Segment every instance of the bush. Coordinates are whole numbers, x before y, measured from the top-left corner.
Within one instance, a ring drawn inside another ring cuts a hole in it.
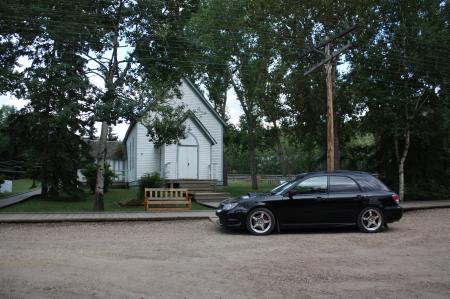
[[[5,178],[1,173],[0,175],[0,185],[1,185],[5,182]]]
[[[94,164],[88,164],[82,172],[82,174],[86,177],[87,183],[91,192],[95,193],[96,182],[97,172],[97,166]],[[104,176],[104,192],[108,192],[108,191],[114,177],[115,179],[116,176],[114,172],[113,172],[108,164],[106,164]]]
[[[138,198],[141,200],[145,199],[144,198],[144,189],[147,188],[159,188],[163,186],[164,184],[164,179],[159,176],[161,175],[157,172],[153,172],[153,173],[143,175],[139,181],[139,191]]]
[[[51,201],[84,201],[88,199],[86,192],[81,189],[74,188],[70,190],[65,190],[57,194],[53,193],[49,193],[48,200]]]

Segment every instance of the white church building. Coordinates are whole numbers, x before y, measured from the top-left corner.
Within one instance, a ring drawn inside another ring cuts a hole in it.
[[[125,147],[126,157],[122,164],[125,169],[112,169],[116,172],[124,173],[125,180],[131,185],[136,185],[141,177],[146,173],[159,172],[162,177],[168,179],[183,179],[216,180],[219,185],[223,183],[223,140],[225,123],[194,84],[187,79],[183,79],[180,86],[181,98],[174,101],[178,105],[184,104],[185,108],[195,112],[195,116],[186,119],[186,138],[175,144],[156,147],[149,139],[145,126],[137,122],[130,125],[125,136],[123,143]]]

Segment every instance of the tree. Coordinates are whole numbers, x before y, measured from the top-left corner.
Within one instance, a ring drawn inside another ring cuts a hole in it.
[[[198,46],[206,52],[219,55],[218,61],[214,62],[227,67],[228,71],[223,73],[230,75],[230,82],[244,111],[248,150],[248,156],[252,185],[252,189],[257,190],[257,168],[256,145],[257,141],[255,137],[256,129],[262,115],[260,103],[266,99],[266,86],[270,77],[271,67],[278,64],[276,46],[278,42],[277,21],[276,17],[279,7],[277,1],[245,1],[239,0],[227,2],[212,0],[206,2],[198,14],[194,15],[196,41]]]
[[[448,110],[448,72],[443,69],[441,65],[446,65],[446,56],[438,54],[438,48],[435,55],[427,53],[424,49],[432,49],[446,42],[446,34],[448,27],[449,7],[436,2],[430,1],[422,1],[414,4],[401,2],[398,6],[390,1],[384,1],[371,9],[378,11],[378,17],[372,18],[372,24],[377,30],[369,39],[359,44],[360,49],[356,51],[352,71],[349,77],[353,84],[357,84],[358,95],[362,100],[366,114],[365,119],[367,127],[373,132],[377,139],[377,144],[381,141],[390,145],[393,150],[386,151],[386,146],[382,146],[384,153],[391,152],[396,163],[398,182],[398,191],[401,201],[405,196],[405,167],[414,139],[419,137],[429,127],[435,116]]]
[[[84,106],[88,99],[89,82],[84,75],[84,60],[76,54],[86,46],[86,41],[90,39],[88,18],[90,14],[82,11],[76,16],[68,12],[88,3],[81,1],[75,5],[65,2],[43,1],[36,3],[32,1],[24,1],[20,3],[2,3],[2,15],[0,23],[2,28],[1,57],[4,75],[1,86],[1,92],[14,92],[15,96],[28,101],[27,106],[11,118],[8,128],[10,138],[16,145],[21,147],[22,152],[33,165],[38,165],[41,171],[42,197],[46,198],[50,193],[57,194],[62,190],[67,192],[75,190],[77,185],[76,176],[77,161],[79,161],[81,141],[78,134],[83,132],[83,120],[79,117],[84,111]],[[30,62],[29,66],[18,67],[18,57],[24,57]],[[67,26],[58,26],[62,23]]]
[[[184,71],[191,64],[183,62],[189,54],[189,48],[183,34],[183,28],[191,11],[196,8],[196,1],[132,1],[126,0],[112,1],[80,1],[74,6],[72,2],[64,1],[56,2],[50,0],[41,2],[25,1],[19,4],[21,10],[11,3],[2,4],[2,18],[0,22],[3,35],[1,53],[2,70],[7,74],[1,81],[2,92],[13,90],[17,91],[17,95],[31,100],[29,113],[40,110],[42,132],[47,132],[54,118],[48,117],[66,105],[71,108],[61,114],[67,120],[79,121],[77,133],[83,133],[81,122],[92,127],[95,120],[103,124],[100,135],[100,150],[97,158],[98,168],[97,190],[94,208],[103,211],[103,177],[108,127],[124,120],[136,121],[147,116],[150,111],[159,109],[164,104],[170,110],[170,104],[164,103],[164,99],[177,95],[177,88]],[[17,61],[20,56],[24,56],[33,61],[32,68],[26,68],[26,72],[17,71]],[[42,166],[43,173],[47,173],[48,156],[44,149]],[[30,93],[31,87],[39,87],[40,95]],[[43,191],[46,195],[46,181],[44,177]],[[47,145],[48,138],[43,134],[44,144]],[[86,78],[94,76],[97,80],[88,80]],[[69,87],[73,87],[73,93],[67,92]],[[102,84],[92,84],[101,80]]]
[[[115,133],[112,127],[108,127],[107,141],[118,141],[118,137]]]
[[[105,9],[100,11],[98,17],[100,21],[98,25],[101,30],[99,44],[88,49],[82,53],[93,65],[88,67],[87,72],[101,78],[103,86],[97,88],[95,105],[92,110],[94,119],[102,123],[99,142],[99,150],[97,158],[97,182],[95,195],[94,210],[103,210],[103,182],[105,167],[106,145],[108,127],[123,120],[136,121],[146,116],[153,110],[161,110],[165,99],[176,94],[177,88],[184,70],[188,65],[182,62],[189,52],[187,47],[183,48],[183,44],[187,44],[183,36],[183,27],[190,13],[195,7],[195,1],[183,1],[179,2],[165,1],[140,1],[120,0],[118,1],[108,1]],[[179,136],[166,136],[167,139],[177,139]],[[171,107],[166,105],[165,112]],[[121,50],[126,47],[126,51]]]

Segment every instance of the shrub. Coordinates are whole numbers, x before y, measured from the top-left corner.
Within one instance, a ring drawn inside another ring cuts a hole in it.
[[[153,172],[149,174],[144,174],[139,181],[139,191],[138,198],[141,200],[145,199],[144,198],[144,189],[147,188],[159,188],[163,186],[164,184],[164,179],[159,176],[161,175],[157,172]]]
[[[67,190],[63,190],[63,191],[56,194],[54,193],[49,193],[48,200],[51,201],[84,201],[88,199],[86,192],[81,189],[73,188],[74,189]]]
[[[1,173],[0,175],[0,185],[1,185],[5,182],[5,178]]]
[[[97,172],[97,166],[94,164],[88,164],[82,172],[82,174],[86,177],[87,183],[91,192],[95,193],[96,182]],[[108,191],[114,177],[115,179],[116,176],[114,172],[113,172],[108,164],[106,164],[104,175],[104,192],[108,192]]]

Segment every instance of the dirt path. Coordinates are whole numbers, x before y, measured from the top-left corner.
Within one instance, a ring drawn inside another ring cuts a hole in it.
[[[229,233],[218,228],[209,221],[150,222],[95,224],[48,224],[0,225],[0,298],[252,298],[450,298],[450,209],[408,212],[401,222],[392,225],[389,231],[378,234],[364,234],[352,229],[303,230],[271,235],[266,237],[255,237],[242,233]]]

